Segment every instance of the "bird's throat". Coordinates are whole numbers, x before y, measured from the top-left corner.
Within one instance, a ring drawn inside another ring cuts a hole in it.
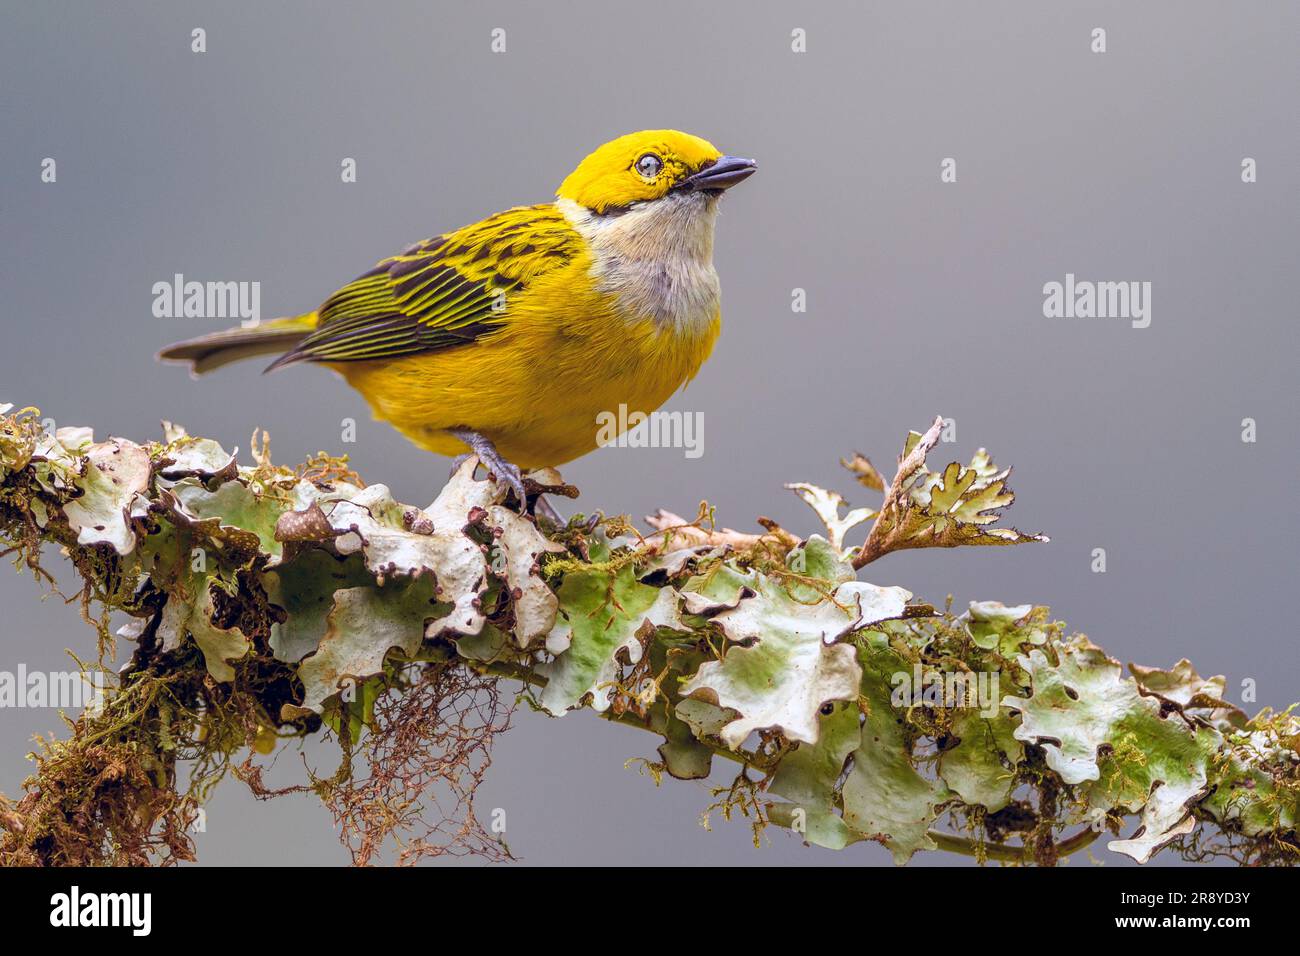
[[[615,296],[629,321],[649,318],[680,333],[699,333],[711,326],[718,313],[720,298],[719,281],[711,261],[718,199],[700,194],[671,195],[638,205],[614,215],[597,215],[572,201],[557,200],[558,208],[589,243],[594,255],[593,273],[602,290]]]

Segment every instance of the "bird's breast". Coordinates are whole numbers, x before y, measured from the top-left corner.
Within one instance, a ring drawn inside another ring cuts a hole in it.
[[[711,263],[685,259],[626,259],[614,253],[599,263],[598,287],[616,298],[621,310],[631,319],[648,318],[669,334],[689,334],[705,328],[718,313],[720,304],[720,287],[717,274]]]

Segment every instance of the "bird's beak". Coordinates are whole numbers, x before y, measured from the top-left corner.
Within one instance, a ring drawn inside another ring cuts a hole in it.
[[[747,178],[757,170],[756,160],[731,156],[723,156],[715,162],[683,180],[676,188],[685,190],[719,192],[725,190]]]

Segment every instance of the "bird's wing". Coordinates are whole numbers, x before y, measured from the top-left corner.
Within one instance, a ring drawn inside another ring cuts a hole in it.
[[[566,265],[583,252],[583,240],[553,204],[511,209],[456,231],[415,244],[385,260],[332,295],[320,308],[316,329],[270,368],[298,361],[336,362],[392,358],[468,344],[505,326],[509,315],[509,298],[524,291],[537,278]]]

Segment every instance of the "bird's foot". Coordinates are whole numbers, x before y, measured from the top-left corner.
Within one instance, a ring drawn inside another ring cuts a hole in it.
[[[488,472],[498,480],[506,483],[515,494],[521,514],[527,513],[528,500],[521,471],[517,466],[502,457],[491,440],[477,432],[467,429],[451,429],[451,434],[468,445]],[[453,465],[452,474],[468,456],[459,456]]]
[[[449,479],[455,476],[465,462],[470,458],[474,456],[474,452],[466,452],[455,457],[452,461],[449,471]]]

